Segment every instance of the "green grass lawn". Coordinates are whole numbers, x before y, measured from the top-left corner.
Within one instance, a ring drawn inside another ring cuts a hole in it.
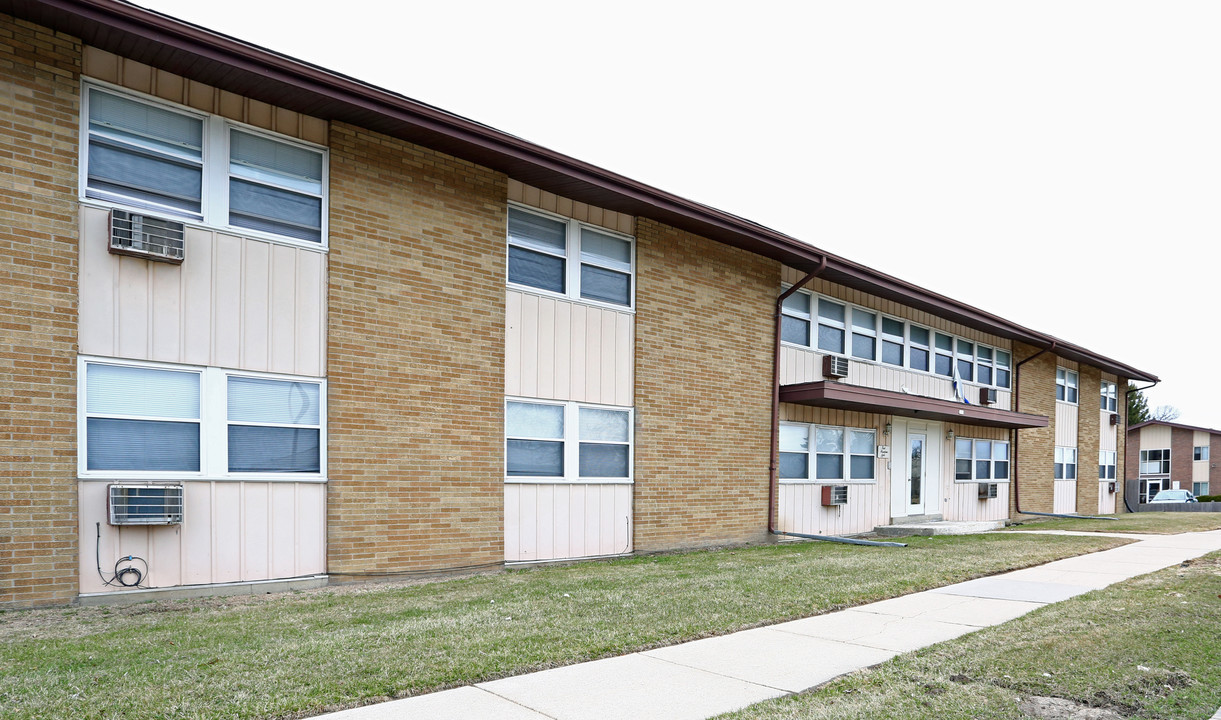
[[[723,716],[722,720],[841,720],[871,718],[900,718],[918,720],[1028,720],[1032,717],[1063,718],[1088,716],[1042,713],[1031,709],[1032,698],[1056,698],[1069,701],[1069,709],[1103,708],[1115,713],[1106,717],[1170,720],[1205,720],[1221,705],[1221,552],[1040,609],[1017,620],[897,657],[873,669],[861,671],[804,694],[756,705],[743,711]]]
[[[269,596],[152,602],[125,607],[71,608],[0,613],[0,718],[275,718],[316,713],[649,648],[802,617],[1122,544],[1121,539],[1011,534],[914,538],[906,549],[859,547],[822,543],[795,543],[543,567],[416,585],[362,585]]]
[[[1058,530],[1160,534],[1172,534],[1221,529],[1221,513],[1163,512],[1142,512],[1111,515],[1115,520],[1064,519],[1054,518],[1031,518],[1009,528],[1015,530]]]

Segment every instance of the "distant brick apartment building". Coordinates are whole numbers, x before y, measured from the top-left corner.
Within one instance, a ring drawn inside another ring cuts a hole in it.
[[[1217,465],[1221,457],[1221,430],[1212,429],[1162,421],[1150,421],[1129,427],[1127,433],[1127,470],[1126,479],[1129,493],[1140,503],[1145,503],[1161,490],[1180,489],[1191,491],[1195,496],[1221,494],[1221,468]]]
[[[0,372],[0,607],[37,606],[118,593],[143,597],[168,587],[218,592],[714,545],[765,541],[774,532],[851,535],[898,518],[1003,519],[1023,512],[1114,512],[1123,510],[1124,434],[1115,421],[1127,380],[1155,381],[1150,374],[823,251],[811,245],[397,95],[189,24],[113,0],[0,3]]]

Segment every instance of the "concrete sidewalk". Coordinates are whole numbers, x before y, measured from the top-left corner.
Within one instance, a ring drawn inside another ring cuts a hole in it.
[[[897,655],[1014,619],[1040,607],[1221,549],[1221,530],[1168,536],[1130,535],[1138,543],[804,619],[688,643],[489,682],[325,715],[326,720],[613,720],[700,720],[779,696],[800,692],[852,671],[877,664]]]

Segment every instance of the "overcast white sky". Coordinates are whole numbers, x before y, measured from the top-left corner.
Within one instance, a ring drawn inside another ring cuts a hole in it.
[[[833,252],[1151,372],[1164,381],[1148,394],[1151,405],[1175,404],[1184,423],[1221,428],[1221,390],[1207,368],[1219,351],[1217,302],[1221,274],[1221,2],[786,2],[447,2],[143,0],[148,7],[390,89],[669,191],[754,220]]]

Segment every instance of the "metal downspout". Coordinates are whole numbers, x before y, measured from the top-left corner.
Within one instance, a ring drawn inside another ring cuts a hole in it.
[[[1129,393],[1134,391],[1141,392],[1152,388],[1159,384],[1160,380],[1144,388],[1129,387],[1125,388],[1124,395],[1124,405],[1125,411],[1123,416],[1124,420],[1125,444],[1125,456],[1127,447],[1127,439],[1126,434],[1128,426],[1127,411]],[[1124,501],[1125,509],[1130,513],[1136,512],[1131,506],[1129,499],[1129,494],[1127,490],[1125,477],[1123,481],[1125,489],[1124,496]],[[1139,472],[1138,474],[1138,488],[1139,486]],[[1127,470],[1126,465],[1125,461],[1125,470]]]
[[[768,534],[775,534],[776,498],[778,479],[778,444],[780,397],[780,361],[782,310],[783,302],[791,295],[799,290],[826,269],[827,257],[823,254],[818,266],[777,298],[775,309],[772,398],[771,433],[769,468],[768,517]]]

